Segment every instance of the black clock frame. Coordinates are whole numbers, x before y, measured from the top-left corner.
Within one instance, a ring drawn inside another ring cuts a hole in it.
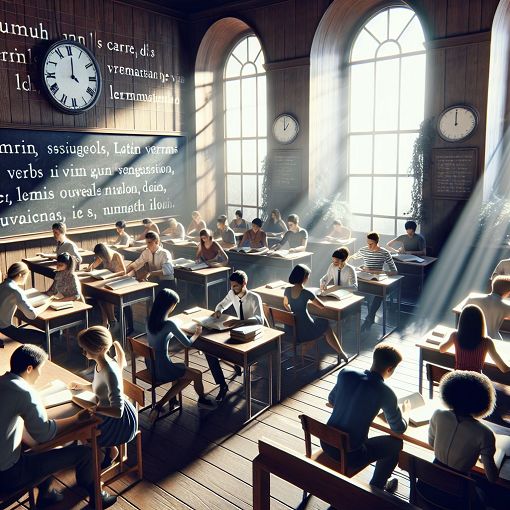
[[[441,139],[449,143],[463,142],[471,137],[475,132],[478,126],[480,117],[478,111],[473,106],[466,104],[456,104],[446,108],[438,115],[436,123],[436,130]],[[440,122],[444,115],[451,110],[457,109],[455,108],[461,108],[466,109],[472,112],[475,118],[475,126],[471,132],[467,135],[462,138],[457,139],[453,140],[444,136],[441,132],[440,127]]]

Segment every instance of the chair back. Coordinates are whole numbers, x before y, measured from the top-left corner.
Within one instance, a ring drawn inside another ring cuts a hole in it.
[[[150,360],[150,368],[155,367],[155,353],[153,348],[146,343],[136,339],[132,337],[128,337],[128,341],[130,345],[131,349],[131,369],[132,373],[133,383],[136,383],[136,376],[137,372],[136,367],[136,358],[142,357]],[[153,380],[153,384],[155,384],[155,381],[152,368],[150,371]]]
[[[266,303],[262,303],[264,318],[264,322],[267,323],[267,326],[273,329],[274,325],[271,314],[271,310],[268,304]]]
[[[294,314],[291,312],[270,307],[271,317],[274,323],[279,323],[290,326],[294,328],[296,323]]]
[[[128,380],[124,379],[123,381],[124,391],[125,396],[129,398],[132,402],[136,403],[137,407],[141,407],[141,408],[145,407],[145,393],[144,389]]]
[[[432,399],[433,397],[433,389],[434,385],[439,385],[440,382],[443,376],[452,371],[449,369],[441,366],[429,363],[426,363],[426,375],[429,382],[429,398]]]

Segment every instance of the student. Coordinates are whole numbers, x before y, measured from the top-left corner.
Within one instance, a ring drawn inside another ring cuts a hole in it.
[[[283,235],[288,230],[287,226],[281,217],[281,213],[280,213],[279,209],[273,209],[269,217],[264,224],[263,229],[266,233],[279,234]]]
[[[160,239],[158,233],[150,231],[145,235],[145,239],[147,248],[143,251],[138,259],[130,263],[126,269],[126,273],[131,276],[136,276],[136,271],[145,266],[148,272],[146,278],[161,283],[165,281],[173,281],[174,277],[174,269],[172,263],[172,256],[170,252],[160,246]]]
[[[44,344],[46,341],[46,335],[42,331],[26,326],[14,326],[12,322],[15,313],[18,308],[27,319],[34,319],[46,310],[53,300],[52,296],[41,305],[35,308],[29,302],[22,287],[24,286],[29,274],[29,268],[22,262],[18,262],[11,265],[8,269],[6,278],[0,285],[0,332],[12,339],[23,343]]]
[[[188,338],[174,321],[170,317],[180,300],[178,294],[170,289],[162,289],[157,295],[151,310],[147,323],[147,336],[148,344],[155,350],[155,366],[151,366],[150,360],[146,360],[146,364],[157,380],[161,382],[173,382],[172,387],[155,406],[150,413],[150,418],[152,422],[156,421],[165,403],[169,401],[172,408],[176,397],[191,381],[198,396],[198,405],[203,407],[210,408],[214,407],[213,402],[205,397],[202,379],[202,374],[199,370],[187,367],[184,363],[173,363],[168,353],[169,344],[172,339],[176,339],[186,348],[191,347],[203,330],[198,324],[192,337]]]
[[[138,236],[137,240],[144,240],[147,233],[150,232],[154,232],[158,234],[159,236],[160,231],[158,226],[149,218],[146,218],[142,220],[142,224],[144,225],[144,229],[142,233]]]
[[[498,469],[494,461],[494,456],[496,449],[496,442],[494,434],[491,429],[480,421],[491,413],[495,406],[496,398],[494,387],[486,376],[478,373],[466,371],[449,372],[442,378],[439,388],[441,398],[448,409],[437,409],[431,417],[428,434],[428,442],[433,447],[435,456],[434,463],[449,468],[470,477],[471,470],[480,457],[483,464],[486,477],[491,482],[495,482],[498,478]],[[454,501],[450,501],[451,497],[433,488],[432,496],[446,508],[458,507],[459,501],[453,506]],[[476,490],[479,500],[476,508],[485,508],[485,502],[488,498],[481,487],[482,480],[477,482]],[[432,487],[422,483],[420,489],[426,496]]]
[[[229,277],[231,289],[220,303],[215,307],[214,317],[219,318],[223,312],[225,310],[232,306],[236,313],[237,319],[227,321],[227,325],[234,327],[253,324],[264,325],[264,316],[261,297],[247,288],[248,276],[244,271],[236,270]],[[206,354],[207,361],[216,384],[220,387],[216,400],[220,401],[224,399],[228,391],[228,387],[218,359],[212,355]],[[241,375],[242,371],[238,365],[234,366],[237,377]]]
[[[478,306],[473,305],[469,305],[463,308],[459,318],[458,329],[452,333],[448,339],[439,345],[439,351],[442,353],[447,352],[450,347],[454,346],[455,350],[455,370],[469,370],[477,372],[481,372],[483,368],[487,354],[489,354],[500,371],[505,372],[510,371],[510,367],[506,364],[496,350],[494,343],[491,338],[487,337],[485,321],[482,311]]]
[[[236,210],[235,213],[235,217],[230,223],[230,228],[232,228],[233,229],[235,233],[243,233],[247,230],[249,229],[249,225],[247,221],[243,219],[243,214],[241,210]]]
[[[198,211],[193,211],[191,214],[192,219],[186,230],[187,235],[194,236],[198,236],[201,230],[207,229],[207,226],[205,222]]]
[[[287,243],[289,247],[289,252],[301,252],[306,250],[308,237],[308,233],[305,229],[300,227],[299,222],[299,216],[296,214],[290,214],[287,218],[288,231],[284,235],[282,239],[273,249],[278,250]]]
[[[26,453],[22,452],[21,443],[24,430],[39,444],[52,440],[57,434],[65,431],[91,415],[86,409],[71,417],[53,420],[49,420],[39,397],[33,387],[43,371],[48,356],[43,350],[34,345],[27,344],[19,347],[11,355],[10,370],[0,377],[0,400],[2,404],[2,411],[0,415],[0,491],[13,492],[39,480],[43,480],[38,486],[39,491],[36,508],[46,508],[64,499],[61,494],[50,488],[52,475],[57,472],[71,468],[75,468],[77,485],[85,489],[89,497],[89,508],[95,508],[95,493],[93,471],[92,452],[88,446],[74,445],[53,449],[42,453],[36,452]],[[103,508],[107,508],[113,505],[117,498],[103,491],[101,495]]]
[[[233,248],[236,244],[236,240],[234,231],[227,225],[227,217],[224,215],[222,215],[217,218],[217,229],[215,233],[214,237],[218,244],[225,249]]]
[[[184,226],[180,223],[174,218],[170,218],[168,225],[168,228],[164,230],[162,234],[170,236],[171,239],[176,239],[183,240],[185,237],[185,231]]]
[[[120,253],[116,252],[104,244],[100,243],[95,246],[93,251],[96,256],[94,260],[86,269],[86,271],[90,271],[101,266],[106,269],[117,275],[123,275],[126,273],[126,269],[123,257]],[[99,304],[101,311],[102,326],[110,328],[110,324],[116,322],[113,304],[99,300]]]
[[[79,252],[78,246],[74,242],[67,238],[66,233],[66,225],[61,222],[57,222],[52,225],[53,238],[57,241],[56,254],[49,256],[48,254],[44,254],[44,256],[48,256],[47,258],[55,259],[59,254],[66,252],[70,254],[74,258],[76,263],[76,267],[80,268],[79,267],[82,262],[82,258]],[[41,252],[39,255],[43,255]]]
[[[370,484],[380,489],[395,492],[397,485],[397,479],[388,480],[397,464],[403,441],[398,438],[388,435],[368,438],[368,433],[372,422],[382,409],[391,430],[400,435],[407,429],[407,416],[410,406],[408,400],[404,404],[403,409],[405,418],[403,417],[394,392],[384,381],[391,377],[402,358],[400,352],[391,345],[380,344],[374,348],[372,367],[364,371],[348,366],[339,372],[336,385],[329,395],[328,401],[333,410],[327,424],[349,434],[350,450],[347,454],[347,466],[352,469],[358,469],[376,461],[375,469]],[[338,450],[321,441],[322,449],[335,460],[339,460]]]
[[[510,296],[510,276],[496,276],[491,283],[491,294],[477,294],[473,293],[469,295],[465,305],[476,305],[481,309],[485,318],[487,329],[487,335],[494,339],[502,339],[499,329],[506,318],[510,318],[510,305],[502,301]]]
[[[357,276],[354,267],[346,263],[349,256],[349,250],[345,246],[334,251],[332,255],[332,262],[329,267],[326,274],[320,279],[320,289],[325,290],[328,284],[332,281],[334,285],[347,289],[357,289]]]
[[[308,302],[310,302],[317,308],[321,310],[325,309],[324,304],[310,291],[304,288],[309,279],[311,271],[305,264],[297,264],[292,271],[289,277],[289,282],[294,286],[285,288],[283,302],[284,308],[288,311],[293,312],[296,318],[296,334],[298,342],[306,342],[324,336],[327,342],[334,350],[338,355],[341,360],[348,361],[348,357],[343,350],[340,341],[330,327],[327,319],[323,318],[312,318],[307,309]]]
[[[228,256],[220,245],[215,241],[213,239],[210,230],[204,229],[199,232],[200,238],[200,242],[196,254],[196,260],[204,262],[208,264],[208,266],[213,267],[226,266],[228,263]]]
[[[491,276],[491,280],[493,279],[497,276],[501,276],[510,275],[510,258],[508,259],[504,259],[498,262]]]
[[[60,301],[70,301],[83,300],[81,293],[81,284],[74,270],[75,261],[71,255],[67,253],[62,253],[57,256],[56,263],[56,267],[54,279],[52,284],[46,293],[50,296],[53,296]]]
[[[268,248],[266,234],[262,228],[262,221],[259,217],[252,220],[252,227],[244,233],[242,238],[239,244],[240,247],[261,248]]]
[[[367,246],[360,248],[353,258],[363,257],[364,266],[361,267],[364,271],[376,273],[384,273],[384,264],[388,265],[389,271],[386,272],[389,276],[397,274],[397,269],[394,261],[388,250],[379,246],[379,235],[375,232],[370,232],[367,236]],[[382,302],[382,297],[376,296],[368,296],[369,310],[362,327],[362,331],[369,330],[375,320],[375,316]]]
[[[387,247],[393,252],[417,255],[426,255],[426,245],[425,238],[421,235],[416,233],[417,224],[413,221],[406,221],[405,226],[406,234],[401,235],[391,240],[387,243]],[[402,245],[397,249],[392,247],[396,244]]]
[[[105,457],[102,464],[103,468],[108,467],[118,454],[117,446],[129,442],[134,438],[138,428],[138,418],[136,410],[129,400],[125,398],[123,391],[123,381],[122,370],[126,365],[125,354],[119,342],[113,341],[110,332],[102,326],[93,326],[78,333],[78,344],[83,351],[84,356],[89,360],[93,360],[96,364],[92,383],[84,384],[73,382],[68,385],[70,390],[93,391],[96,395],[98,404],[89,408],[90,412],[99,416],[102,421],[98,427],[100,434],[97,445],[105,449]],[[115,352],[115,359],[109,356],[108,352],[113,345]]]
[[[330,232],[324,238],[334,241],[341,240],[347,240],[351,238],[351,230],[343,225],[340,220],[334,220]]]
[[[129,234],[125,232],[126,224],[124,221],[120,220],[115,223],[116,232],[118,236],[113,245],[117,248],[126,248],[134,245],[134,240]]]

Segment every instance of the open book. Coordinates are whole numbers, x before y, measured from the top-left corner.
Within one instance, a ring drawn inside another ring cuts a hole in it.
[[[167,243],[174,245],[185,245],[189,244],[189,240],[185,239],[175,238],[167,237],[165,236],[162,240]]]
[[[289,250],[278,250],[276,251],[272,251],[267,254],[270,256],[274,256],[284,258],[288,257],[289,253]]]
[[[357,278],[362,280],[369,281],[380,281],[386,279],[387,279],[387,275],[383,273],[378,274],[376,273],[372,273],[364,271],[359,271],[357,274]]]
[[[276,289],[290,287],[293,285],[289,283],[282,280],[276,280],[278,281],[271,282],[265,285],[266,288],[272,289]]]
[[[30,288],[25,290],[25,294],[28,300],[33,307],[38,307],[42,305],[49,299],[48,295],[34,288]]]
[[[208,316],[193,318],[192,320],[207,329],[222,331],[227,330],[232,328],[232,326],[226,326],[224,322],[233,318],[226,315],[222,314],[219,319],[213,316]]]
[[[57,311],[74,307],[73,301],[52,301],[52,302],[49,307]]]
[[[138,284],[138,281],[134,277],[128,276],[124,276],[117,278],[113,278],[106,281],[105,288],[112,290],[116,290],[124,288],[130,286]]]
[[[256,248],[244,247],[234,247],[229,249],[231,251],[243,253],[250,254],[261,254],[266,253],[269,251],[267,247]]]
[[[172,261],[174,267],[177,268],[184,269],[192,271],[201,269],[205,269],[209,267],[206,262],[196,262],[190,259],[183,258],[179,258]]]
[[[107,269],[95,269],[88,272],[93,278],[101,280],[105,280],[113,277],[116,274],[111,271]]]
[[[43,405],[47,408],[55,407],[61,405],[74,401],[83,407],[87,407],[96,403],[97,401],[96,395],[90,391],[85,391],[73,392],[67,388],[67,386],[62,380],[54,380],[41,388],[40,387],[39,394],[42,399]]]
[[[442,408],[441,402],[439,399],[433,400],[425,400],[421,394],[416,392],[401,398],[397,401],[399,405],[403,404],[405,400],[410,400],[411,408],[409,415],[409,420],[412,425],[417,426],[423,425],[429,422],[433,414],[437,409]]]
[[[422,263],[426,260],[424,259],[419,257],[411,254],[392,254],[392,257],[397,260],[403,262],[411,262]]]
[[[338,286],[334,286],[319,293],[318,296],[323,297],[330,297],[338,300],[342,300],[348,298],[352,296],[352,293],[347,290],[343,289]]]

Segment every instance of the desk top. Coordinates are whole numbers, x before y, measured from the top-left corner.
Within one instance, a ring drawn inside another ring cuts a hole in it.
[[[358,278],[358,285],[359,285],[361,281],[364,285],[365,284],[383,287],[389,287],[395,284],[405,277],[402,275],[396,275],[392,276],[388,276],[388,277],[384,279],[379,281],[377,280],[367,280],[360,278]]]
[[[174,268],[174,273],[185,274],[193,274],[203,276],[205,277],[226,272],[230,272],[231,268],[227,266],[221,266],[219,267],[211,267],[198,270],[194,270],[192,271],[185,269],[177,267]]]
[[[432,264],[439,259],[436,259],[438,258],[422,255],[417,256],[425,261],[421,262],[417,262],[407,261],[398,260],[397,258],[393,257],[394,262],[399,264],[406,265],[421,267],[426,267]]]
[[[465,307],[467,300],[473,297],[478,297],[487,296],[487,294],[485,293],[472,292],[452,309],[452,312],[456,314],[460,314],[463,308]],[[510,305],[510,299],[504,299],[502,300],[506,305]]]
[[[71,307],[60,310],[54,310],[49,308],[37,316],[37,320],[38,319],[45,321],[49,321],[57,318],[61,318],[75,313],[89,310],[93,308],[92,306],[81,301],[77,300],[72,302],[72,309]]]
[[[344,246],[346,246],[354,243],[358,239],[353,237],[345,239],[322,238],[318,238],[308,237],[308,244],[318,244],[326,246],[330,246],[334,249]]]
[[[261,260],[267,259],[276,260],[297,260],[312,256],[314,253],[306,251],[302,252],[296,252],[290,253],[283,257],[277,256],[271,254],[263,253],[248,253],[232,251],[228,250],[227,253],[230,259],[231,256],[235,257],[236,256],[243,257],[243,259],[248,260],[251,258],[255,258]]]
[[[142,282],[138,282],[135,284],[129,286],[114,290],[109,289],[104,286],[108,284],[109,280],[98,280],[91,278],[86,280],[81,280],[84,292],[86,293],[87,288],[89,288],[117,296],[122,296],[129,295],[130,293],[155,287],[159,284],[146,281]]]

